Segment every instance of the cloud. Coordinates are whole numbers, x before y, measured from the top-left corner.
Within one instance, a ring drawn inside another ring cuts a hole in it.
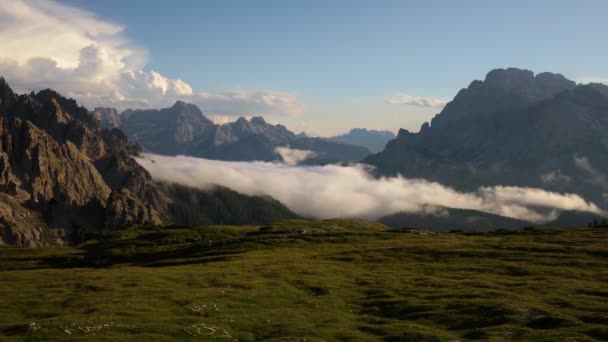
[[[587,181],[603,188],[608,188],[608,179],[605,174],[594,168],[591,163],[587,157],[578,157],[574,156],[574,162],[577,167],[586,172],[590,176],[587,179]]]
[[[245,113],[253,116],[262,114],[269,115],[299,115],[302,111],[303,107],[294,94],[284,92],[235,90],[236,91],[206,92],[202,92],[192,96],[191,101],[197,104],[205,111],[226,115],[239,116]]]
[[[293,149],[286,147],[278,147],[274,150],[282,157],[284,162],[288,165],[296,165],[300,162],[316,156],[315,152],[307,150]]]
[[[393,105],[409,105],[423,107],[427,107],[442,108],[446,105],[447,101],[441,99],[427,98],[423,98],[410,95],[403,93],[397,93],[392,96],[386,100],[386,103]]]
[[[124,35],[125,26],[98,18],[92,13],[51,0],[0,0],[0,72],[19,93],[52,88],[66,96],[74,98],[89,108],[100,106],[114,106],[121,110],[127,108],[156,108],[170,105],[179,99],[197,104],[204,110],[219,114],[233,115],[248,114],[272,114],[276,115],[297,114],[302,108],[294,94],[270,91],[252,91],[242,90],[215,92],[194,91],[190,85],[183,80],[169,78],[154,70],[145,70],[147,51],[134,45]]]
[[[560,169],[552,171],[551,171],[541,176],[541,181],[546,184],[560,184],[569,183],[573,180],[572,179],[571,177],[567,175],[562,173]]]
[[[155,179],[201,188],[207,188],[216,185],[228,187],[245,194],[256,195],[269,195],[279,200],[300,215],[318,218],[342,217],[372,219],[398,212],[427,212],[431,206],[438,206],[471,209],[536,222],[545,222],[555,218],[561,210],[577,210],[604,214],[597,206],[574,194],[558,194],[537,189],[499,186],[493,187],[484,187],[473,193],[463,193],[437,183],[420,179],[392,178],[372,178],[364,165],[358,165],[345,167],[336,165],[299,167],[283,164],[259,162],[226,162],[182,156],[172,157],[153,155],[145,155],[137,161],[148,170]]]
[[[213,114],[205,113],[206,118],[207,117],[215,123],[221,125],[233,122],[235,122],[238,118],[234,116],[230,115],[217,114]],[[250,120],[253,116],[249,115],[247,116],[242,116],[244,117],[248,120]]]

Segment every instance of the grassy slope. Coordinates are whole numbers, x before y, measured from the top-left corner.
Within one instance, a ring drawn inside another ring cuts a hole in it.
[[[388,232],[381,225],[342,221],[310,222],[289,220],[259,231],[259,227],[155,228],[133,228],[109,232],[77,248],[44,248],[40,249],[0,248],[0,337],[32,339],[116,340],[127,337],[142,340],[200,339],[207,340],[396,340],[566,340],[608,339],[608,229],[547,230],[512,234],[438,234],[419,232]]]

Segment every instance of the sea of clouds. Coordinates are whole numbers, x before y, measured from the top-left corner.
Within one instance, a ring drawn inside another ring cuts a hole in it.
[[[409,179],[401,177],[375,178],[370,175],[368,166],[359,164],[348,166],[329,165],[321,166],[298,166],[281,163],[259,162],[233,162],[213,160],[184,156],[165,156],[145,154],[137,160],[156,179],[204,189],[217,185],[227,187],[248,195],[269,195],[280,201],[299,215],[321,219],[340,217],[350,218],[373,219],[398,212],[429,213],[429,207],[446,207],[476,210],[538,223],[547,222],[556,218],[561,211],[574,210],[604,214],[600,208],[575,194],[564,194],[545,191],[540,189],[505,186],[481,187],[476,192],[464,193],[438,183],[420,179]]]

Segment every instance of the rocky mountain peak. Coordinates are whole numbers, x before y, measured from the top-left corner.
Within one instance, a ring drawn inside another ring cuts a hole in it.
[[[0,241],[11,241],[23,245],[37,246],[58,242],[43,240],[45,236],[54,236],[69,240],[72,229],[92,230],[111,224],[153,222],[160,222],[159,216],[165,207],[164,200],[153,183],[150,176],[129,154],[137,152],[137,146],[130,143],[121,131],[108,131],[101,128],[98,121],[87,109],[49,89],[34,94],[15,96],[4,80],[0,89],[3,100],[0,107],[0,194],[3,198],[0,205]],[[40,234],[41,229],[66,232],[66,234]],[[120,194],[110,198],[113,191]],[[18,215],[8,215],[9,211]],[[112,209],[107,209],[110,202]]]
[[[530,83],[534,81],[534,73],[529,70],[520,69],[516,68],[510,68],[504,69],[498,68],[500,69],[494,69],[487,73],[484,82],[487,86],[499,86],[508,88],[513,87],[521,86],[523,84]]]
[[[92,114],[100,123],[102,127],[106,129],[119,128],[121,125],[121,117],[117,110],[113,108],[98,107],[93,110]]]
[[[16,101],[16,97],[17,97],[6,81],[1,75],[0,77],[0,111],[3,107],[6,108],[11,103]]]
[[[468,191],[474,190],[480,186],[507,185],[544,188],[551,191],[576,193],[596,203],[602,203],[608,187],[597,171],[608,168],[608,140],[605,133],[608,128],[608,97],[602,94],[608,87],[589,85],[579,85],[559,74],[545,73],[534,75],[532,71],[511,68],[491,70],[484,81],[473,81],[469,87],[460,91],[432,121],[431,126],[423,125],[419,133],[411,133],[400,129],[397,139],[391,141],[381,153],[368,157],[365,162],[376,166],[376,173],[383,175],[400,175],[413,178],[422,177]],[[580,166],[581,155],[588,157],[588,165]],[[600,177],[601,181],[588,179],[592,175]]]
[[[406,129],[402,128],[400,128],[398,132],[398,137],[403,137],[407,136],[411,134],[411,132]]]
[[[203,113],[202,112],[199,107],[194,104],[188,103],[184,101],[178,99],[170,109],[178,113],[190,113],[202,116],[204,117]]]
[[[251,123],[258,126],[262,126],[266,125],[266,122],[262,116],[254,116],[256,117],[252,117],[250,121]]]
[[[508,68],[506,69],[494,69],[487,74],[483,84],[486,87],[498,91],[514,92],[535,98],[545,98],[550,97],[562,91],[574,88],[576,84],[575,82],[567,79],[562,75],[553,73],[546,72],[540,73],[535,76],[533,72],[529,70],[514,68]]]

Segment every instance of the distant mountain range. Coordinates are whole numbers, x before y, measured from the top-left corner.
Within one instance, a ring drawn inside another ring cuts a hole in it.
[[[511,68],[494,70],[488,73],[484,81],[473,81],[466,89],[462,89],[430,123],[423,124],[419,133],[414,133],[401,129],[397,137],[389,142],[384,151],[368,157],[363,161],[374,166],[377,175],[390,176],[399,174],[412,178],[423,178],[449,185],[464,191],[474,190],[481,186],[506,185],[541,188],[549,191],[577,193],[603,207],[608,194],[608,135],[608,86],[601,84],[578,85],[559,74],[545,73],[534,75],[532,71]]]
[[[296,135],[281,124],[273,125],[268,123],[261,117],[254,117],[249,120],[242,117],[233,122],[221,125],[215,124],[205,116],[197,106],[179,101],[171,107],[158,110],[128,110],[118,115],[116,110],[109,108],[97,108],[92,112],[108,128],[117,127],[123,130],[129,138],[141,145],[145,151],[166,155],[176,155],[180,154],[219,160],[242,161],[280,161],[284,159],[276,148],[281,147],[311,151],[311,157],[301,162],[305,164],[323,164],[343,162],[356,162],[371,154],[367,148],[320,138],[315,138],[304,135]]]
[[[333,141],[342,143],[365,147],[373,153],[377,153],[383,150],[387,142],[395,138],[395,134],[389,131],[369,130],[362,128],[353,128],[349,133],[329,138]]]

